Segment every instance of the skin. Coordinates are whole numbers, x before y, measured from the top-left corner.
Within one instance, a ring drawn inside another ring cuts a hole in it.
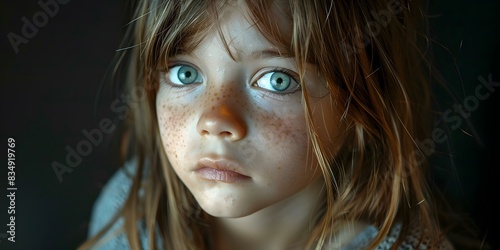
[[[262,77],[277,69],[288,69],[291,76],[298,77],[293,58],[281,57],[266,52],[272,51],[278,54],[278,49],[267,41],[249,21],[248,12],[243,9],[235,9],[222,23],[224,38],[215,33],[211,36],[206,37],[192,53],[178,55],[170,59],[170,71],[161,75],[160,89],[157,95],[157,113],[161,137],[165,151],[175,172],[191,192],[204,211],[215,217],[213,237],[216,249],[287,249],[300,248],[308,238],[311,227],[311,219],[315,218],[325,197],[323,191],[324,181],[313,152],[309,147],[301,88],[307,88],[311,94],[313,116],[321,142],[333,156],[342,143],[342,131],[346,131],[340,119],[343,110],[337,108],[325,88],[325,81],[313,65],[309,65],[303,82],[296,86],[292,84],[289,88],[295,90],[285,95],[274,94]],[[238,163],[238,171],[249,178],[231,183],[202,179],[196,171],[198,161],[205,157],[227,159]],[[178,79],[175,70],[183,65],[193,66],[201,75],[202,81],[186,85],[174,83]],[[226,52],[221,39],[226,39],[235,60]]]

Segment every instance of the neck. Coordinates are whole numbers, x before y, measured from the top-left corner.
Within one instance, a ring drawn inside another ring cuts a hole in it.
[[[320,214],[323,202],[325,198],[322,189],[325,182],[318,180],[302,191],[284,200],[250,215],[240,218],[216,218],[214,224],[214,241],[215,249],[302,249],[307,242],[316,223],[318,215]]]

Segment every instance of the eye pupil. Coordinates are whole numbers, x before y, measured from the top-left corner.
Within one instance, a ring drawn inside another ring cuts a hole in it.
[[[291,80],[289,76],[281,72],[275,72],[271,75],[270,80],[271,86],[276,90],[282,91],[287,89],[290,85]]]
[[[198,75],[197,71],[193,67],[185,65],[180,68],[178,72],[178,77],[181,82],[185,84],[189,84],[195,82],[195,79],[196,81]]]

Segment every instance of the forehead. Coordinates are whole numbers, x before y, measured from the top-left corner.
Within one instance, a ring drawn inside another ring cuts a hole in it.
[[[239,4],[230,7],[223,12],[227,13],[218,20],[220,32],[211,32],[200,47],[207,46],[206,40],[210,44],[217,41],[224,46],[223,48],[230,54],[233,59],[237,61],[247,57],[263,56],[275,56],[290,57],[289,43],[282,41],[291,41],[291,36],[292,24],[283,9],[279,2],[274,2],[270,6],[266,13],[256,13],[261,9],[256,9],[256,6],[239,2]]]
[[[238,1],[232,4],[226,5],[215,15],[209,15],[207,21],[213,23],[208,25],[204,32],[202,27],[188,26],[188,30],[198,30],[198,32],[188,32],[190,35],[182,37],[184,49],[178,50],[178,52],[191,54],[192,53],[200,54],[199,53],[207,50],[209,46],[215,43],[222,44],[222,49],[226,50],[234,60],[249,56],[255,51],[265,51],[274,53],[286,57],[291,56],[290,48],[292,29],[292,24],[289,11],[289,6],[281,1],[269,1],[266,6],[256,3],[257,1]],[[214,49],[213,45],[210,49]]]

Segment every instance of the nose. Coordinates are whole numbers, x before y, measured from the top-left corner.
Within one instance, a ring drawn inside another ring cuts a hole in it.
[[[247,127],[244,120],[241,116],[236,110],[232,109],[227,105],[219,105],[212,108],[205,107],[206,109],[201,116],[198,121],[197,126],[198,133],[203,137],[214,136],[222,138],[226,140],[233,141],[237,141],[245,137],[247,131]]]

